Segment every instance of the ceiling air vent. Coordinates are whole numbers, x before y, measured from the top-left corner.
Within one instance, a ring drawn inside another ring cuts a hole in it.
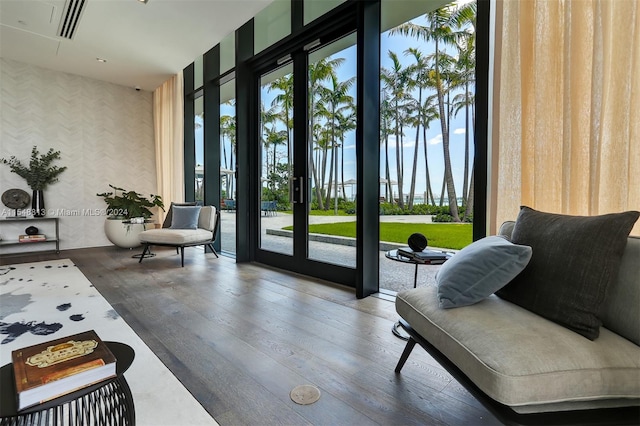
[[[58,31],[58,36],[69,39],[74,37],[80,18],[87,0],[67,0],[64,7]]]

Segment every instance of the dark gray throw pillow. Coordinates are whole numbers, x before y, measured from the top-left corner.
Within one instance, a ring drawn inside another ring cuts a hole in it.
[[[512,243],[531,246],[533,251],[530,262],[518,276],[496,293],[500,297],[560,324],[592,340],[598,337],[602,322],[598,315],[608,287],[617,277],[621,259],[629,234],[640,214],[634,211],[596,216],[573,216],[540,212],[523,205],[517,218],[511,238]]]
[[[198,229],[198,220],[201,206],[176,206],[172,206],[173,212],[172,222],[170,229]]]

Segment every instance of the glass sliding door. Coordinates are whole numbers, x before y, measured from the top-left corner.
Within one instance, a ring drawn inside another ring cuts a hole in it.
[[[260,79],[260,95],[259,140],[260,147],[259,176],[259,230],[259,248],[288,255],[293,255],[293,239],[291,205],[290,180],[292,176],[293,146],[293,65],[289,62],[281,67],[262,75]]]
[[[355,147],[357,68],[355,31],[331,37],[327,42],[315,41],[285,53],[269,67],[257,73],[259,123],[256,137],[259,148],[257,183],[260,188],[254,209],[258,225],[258,246],[257,259],[261,262],[317,277],[355,285],[356,253],[356,165]]]

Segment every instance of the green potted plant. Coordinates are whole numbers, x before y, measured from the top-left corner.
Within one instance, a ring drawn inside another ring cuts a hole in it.
[[[164,212],[164,205],[160,195],[151,194],[148,198],[139,193],[111,185],[112,191],[97,194],[97,196],[102,197],[107,205],[106,213],[107,217],[105,221],[105,233],[108,239],[114,244],[119,247],[126,248],[132,248],[140,245],[138,235],[141,231],[145,230],[148,224],[147,221],[153,215],[152,208],[161,208]]]
[[[33,192],[32,197],[32,205],[33,215],[37,217],[41,217],[45,215],[44,199],[43,192],[47,186],[58,181],[58,177],[67,167],[60,167],[51,164],[56,160],[60,158],[60,151],[54,151],[52,147],[44,154],[40,154],[36,146],[32,147],[31,156],[28,167],[25,165],[13,155],[8,159],[4,158],[0,159],[1,163],[9,165],[12,172],[17,174],[26,180]]]

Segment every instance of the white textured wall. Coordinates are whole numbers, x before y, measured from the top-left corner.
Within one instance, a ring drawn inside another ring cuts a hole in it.
[[[32,146],[36,145],[42,154],[50,148],[61,151],[61,159],[55,163],[69,168],[59,176],[59,181],[45,189],[45,207],[60,216],[61,249],[111,245],[104,235],[103,228],[104,216],[92,216],[82,211],[106,209],[106,205],[95,193],[108,191],[108,183],[147,194],[156,193],[152,106],[152,93],[146,92],[61,72],[57,72],[10,60],[0,59],[0,157],[15,156],[28,163]],[[0,164],[0,193],[10,188],[19,188],[31,193],[26,181],[10,171],[9,166]],[[0,233],[6,240],[8,231],[5,224],[0,226]],[[4,247],[0,254],[10,249]],[[6,208],[0,202],[0,209]]]

